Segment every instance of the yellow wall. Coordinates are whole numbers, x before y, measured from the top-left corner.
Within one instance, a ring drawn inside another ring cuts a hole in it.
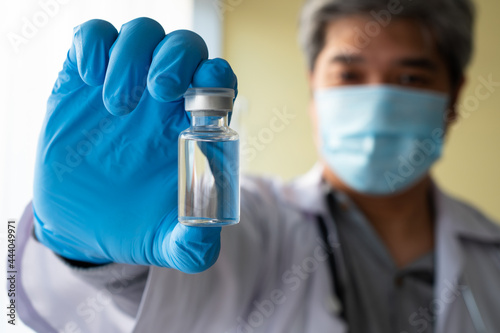
[[[317,156],[312,140],[307,108],[309,97],[304,62],[297,43],[297,19],[302,0],[243,0],[233,2],[234,6],[227,7],[224,14],[225,26],[224,55],[233,67],[239,79],[240,104],[239,129],[246,141],[242,147],[242,164],[247,172],[279,175],[286,179],[299,175],[309,169],[314,163]],[[461,101],[471,103],[460,108],[462,116],[450,133],[443,158],[434,169],[435,178],[445,190],[474,204],[490,216],[500,222],[500,109],[500,86],[495,89],[488,98],[476,99],[476,91],[481,84],[481,77],[487,80],[490,74],[494,82],[500,82],[500,42],[499,38],[500,26],[496,13],[500,12],[500,2],[488,0],[478,0],[478,17],[476,35],[476,53],[468,74],[468,82]],[[274,113],[285,111],[296,116],[282,127]],[[487,92],[482,87],[479,94]],[[477,108],[473,101],[479,101]],[[253,137],[256,141],[248,141]]]

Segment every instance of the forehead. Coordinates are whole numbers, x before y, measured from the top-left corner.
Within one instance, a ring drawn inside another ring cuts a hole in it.
[[[325,35],[325,42],[324,51],[347,54],[360,54],[368,58],[391,58],[401,56],[420,56],[437,57],[438,55],[435,38],[429,29],[419,22],[413,19],[403,18],[394,18],[389,22],[383,25],[374,18],[369,15],[353,15],[340,18],[329,23],[326,28]]]

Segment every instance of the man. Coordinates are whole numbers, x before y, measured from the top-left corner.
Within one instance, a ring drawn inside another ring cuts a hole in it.
[[[177,223],[177,151],[175,147],[177,135],[189,122],[183,108],[182,94],[190,86],[236,88],[236,78],[227,63],[221,59],[207,60],[206,46],[198,36],[184,30],[166,34],[155,21],[143,18],[128,22],[119,32],[107,22],[92,20],[76,28],[72,47],[50,98],[38,149],[33,204],[26,208],[17,237],[20,260],[19,313],[22,319],[39,332],[495,332],[500,325],[496,310],[500,302],[500,229],[474,209],[443,194],[428,175],[432,164],[439,158],[447,127],[453,124],[456,103],[465,80],[464,71],[471,54],[473,13],[469,1],[310,0],[305,3],[301,18],[300,36],[310,68],[311,110],[320,160],[310,173],[288,184],[261,178],[242,178],[241,199],[241,224],[223,229],[186,227]]]

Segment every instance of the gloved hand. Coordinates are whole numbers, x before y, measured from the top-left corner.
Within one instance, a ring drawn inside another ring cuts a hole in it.
[[[110,23],[100,20],[91,20],[75,28],[73,42],[47,104],[47,112],[39,139],[36,160],[33,205],[35,216],[35,233],[40,242],[66,258],[94,263],[116,262],[170,267],[189,273],[201,272],[216,262],[220,248],[220,228],[201,228],[184,226],[177,222],[177,140],[179,133],[189,126],[189,119],[184,109],[183,93],[190,87],[222,87],[236,89],[236,78],[228,63],[221,59],[206,60],[209,54],[202,38],[190,31],[176,31],[166,35],[159,23],[147,18],[138,18],[123,25],[119,34]]]

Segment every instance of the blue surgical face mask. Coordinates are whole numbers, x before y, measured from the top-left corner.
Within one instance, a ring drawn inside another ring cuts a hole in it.
[[[317,111],[321,150],[324,159],[335,174],[348,186],[361,193],[375,195],[389,195],[404,191],[412,186],[425,176],[432,165],[441,155],[445,125],[445,115],[449,100],[446,94],[422,90],[385,85],[362,85],[330,88],[315,91],[314,97]]]

